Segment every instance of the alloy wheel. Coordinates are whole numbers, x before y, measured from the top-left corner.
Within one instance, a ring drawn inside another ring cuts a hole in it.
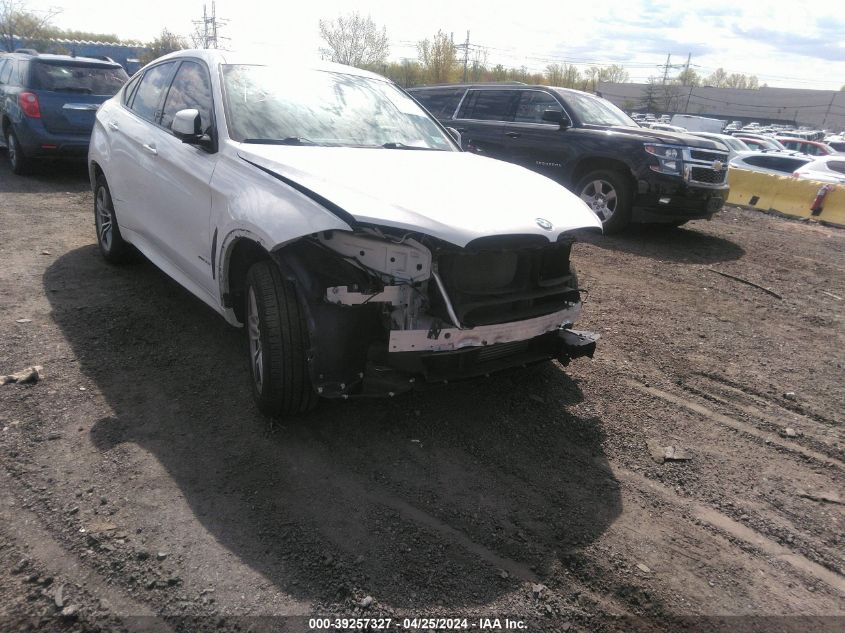
[[[8,152],[8,157],[13,169],[16,168],[17,164],[18,151],[14,136],[10,131],[6,139],[7,150]]]
[[[605,180],[597,179],[587,183],[583,188],[580,194],[580,198],[592,209],[603,222],[607,222],[613,215],[617,209],[618,201],[617,192],[611,183]]]
[[[107,192],[105,187],[98,187],[95,204],[96,210],[96,225],[98,237],[101,245],[107,253],[111,250],[113,239],[113,214],[111,209]]]

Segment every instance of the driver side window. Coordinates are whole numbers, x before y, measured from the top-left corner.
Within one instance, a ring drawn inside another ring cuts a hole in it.
[[[197,62],[187,61],[182,63],[174,78],[166,98],[160,123],[165,129],[170,129],[176,113],[184,109],[195,109],[199,111],[201,119],[201,128],[204,133],[209,133],[211,125],[212,101],[211,92],[208,75],[203,67]]]
[[[542,118],[544,111],[551,110],[562,112],[560,104],[549,94],[536,90],[521,91],[520,98],[517,107],[514,121],[524,123],[547,123]]]

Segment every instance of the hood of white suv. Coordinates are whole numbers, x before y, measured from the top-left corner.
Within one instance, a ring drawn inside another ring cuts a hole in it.
[[[541,235],[554,242],[562,232],[591,227],[601,228],[601,222],[582,200],[552,180],[522,167],[464,152],[367,148],[239,144],[237,152],[240,158],[312,192],[338,206],[359,222],[416,231],[462,246],[477,238],[493,235],[520,234]]]

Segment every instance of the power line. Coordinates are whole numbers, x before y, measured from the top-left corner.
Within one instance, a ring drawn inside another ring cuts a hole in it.
[[[194,32],[191,36],[194,46],[198,48],[209,49],[218,49],[220,39],[228,39],[219,35],[219,30],[228,23],[228,20],[217,18],[216,13],[216,2],[212,0],[211,7],[211,15],[208,14],[206,4],[203,5],[203,18],[191,21],[195,26]]]

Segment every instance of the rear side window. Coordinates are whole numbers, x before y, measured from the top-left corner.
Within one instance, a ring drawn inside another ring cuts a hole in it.
[[[512,121],[515,102],[519,95],[519,91],[511,90],[470,90],[467,95],[461,108],[458,118],[467,119],[501,121]]]
[[[136,91],[131,103],[131,109],[139,116],[149,121],[154,122],[159,118],[159,107],[164,93],[176,62],[168,62],[153,67],[146,71]]]
[[[767,168],[772,169],[777,169],[776,164],[777,161],[775,157],[769,156],[752,156],[745,159],[745,163],[755,166]]]
[[[772,156],[755,156],[747,158],[746,161],[749,164],[766,168],[786,173],[790,173],[809,162],[808,160],[799,159],[774,155]]]
[[[175,114],[179,111],[185,109],[195,109],[199,111],[201,118],[201,129],[206,133],[211,124],[212,100],[208,74],[199,63],[188,61],[182,63],[175,76],[167,95],[162,114],[161,125],[170,130]]]
[[[464,90],[447,89],[449,90],[428,90],[412,93],[415,98],[434,116],[438,118],[451,118],[457,107]]]
[[[829,169],[836,172],[840,173],[845,174],[845,161],[829,161],[827,164]]]
[[[130,81],[126,86],[123,97],[123,104],[129,106],[131,103],[133,95],[134,97],[134,92],[142,76],[143,75],[139,74]]]
[[[124,84],[128,78],[126,72],[121,68],[76,64],[39,61],[34,64],[33,83],[34,88],[47,91],[80,93],[104,96],[113,96]]]

